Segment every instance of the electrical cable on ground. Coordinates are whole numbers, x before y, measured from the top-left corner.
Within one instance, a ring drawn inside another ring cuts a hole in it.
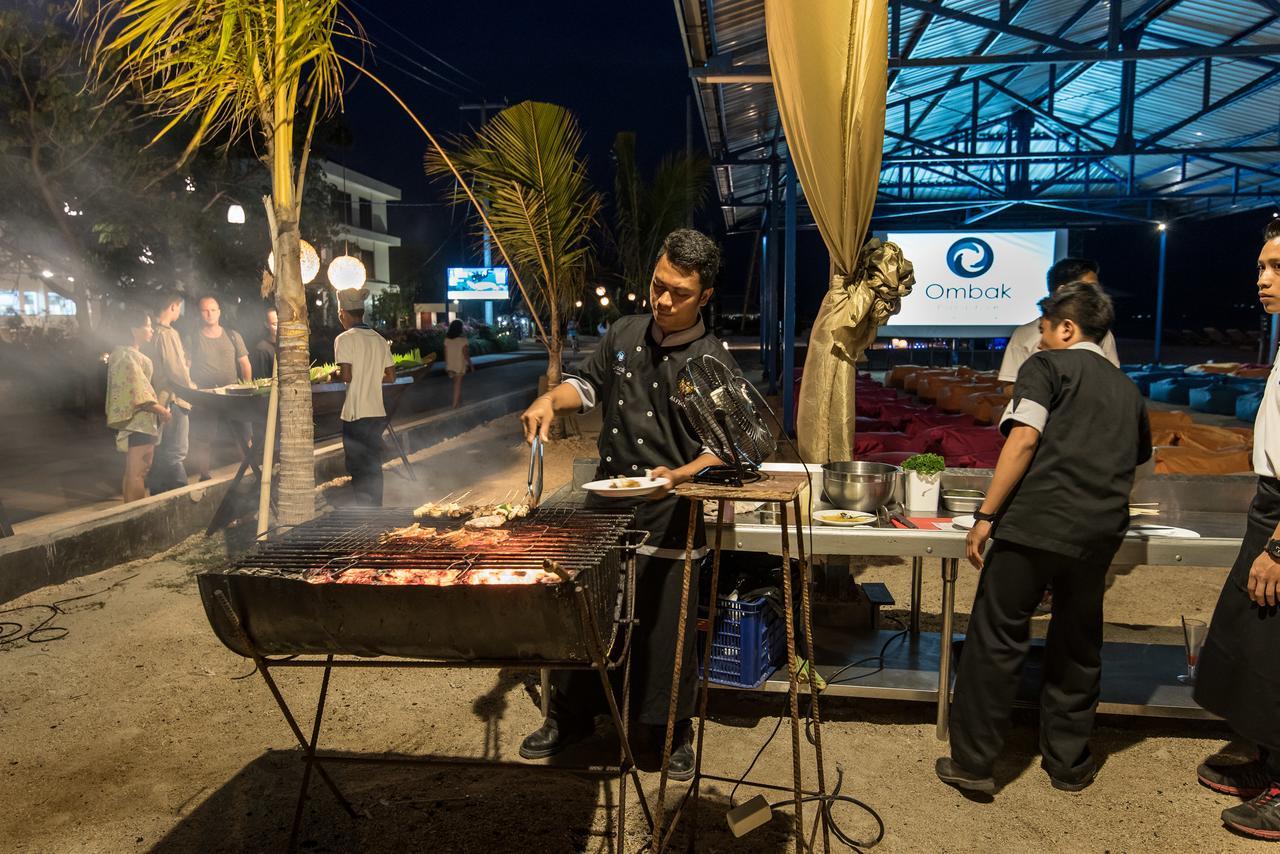
[[[69,613],[63,606],[69,603],[91,598],[102,595],[131,579],[137,577],[138,573],[134,573],[119,580],[98,591],[61,599],[48,604],[36,604],[0,609],[0,615],[29,611],[47,611],[45,618],[29,628],[24,623],[0,619],[0,645],[19,643],[23,641],[34,644],[45,643],[64,639],[69,635],[70,629],[66,627],[49,625],[58,617]]]

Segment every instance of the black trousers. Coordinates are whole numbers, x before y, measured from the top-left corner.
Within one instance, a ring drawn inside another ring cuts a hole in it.
[[[1198,663],[1194,698],[1202,707],[1224,718],[1238,735],[1258,744],[1275,780],[1280,780],[1280,608],[1259,606],[1248,597],[1248,576],[1253,563],[1260,556],[1280,521],[1280,480],[1260,477],[1238,556],[1222,589]]]
[[[1030,621],[1049,583],[1053,586],[1052,614],[1046,642],[1040,703],[1040,743],[1043,767],[1052,777],[1070,782],[1088,775],[1094,762],[1087,745],[1094,721],[1100,688],[1103,623],[1102,605],[1109,558],[1090,562],[999,540],[992,545],[981,575],[960,662],[950,722],[951,758],[971,773],[989,774],[1004,744],[1021,671],[1030,646]]]
[[[685,560],[641,555],[637,557],[636,627],[632,642],[631,685],[631,717],[643,724],[665,726],[667,719],[677,631],[681,612],[679,605]],[[552,673],[552,713],[557,719],[586,724],[593,715],[608,711],[598,674],[594,671],[560,670]],[[696,649],[699,560],[695,560],[685,612],[691,615],[686,629],[676,720],[690,719],[696,711],[696,695],[698,679]]]
[[[381,507],[383,502],[383,475],[382,466],[384,449],[381,437],[385,426],[386,417],[372,417],[342,422],[342,436],[347,470],[352,479],[352,485],[355,496],[355,503],[359,505]]]

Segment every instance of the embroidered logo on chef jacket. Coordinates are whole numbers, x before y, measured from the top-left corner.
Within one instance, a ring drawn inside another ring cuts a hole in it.
[[[612,368],[614,373],[618,375],[623,375],[625,372],[625,362],[626,356],[624,351],[618,350],[615,354],[615,363]]]

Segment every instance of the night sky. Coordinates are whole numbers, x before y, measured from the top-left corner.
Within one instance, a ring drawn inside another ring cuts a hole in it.
[[[691,90],[671,0],[607,3],[570,0],[546,4],[483,0],[425,5],[372,0],[352,2],[372,44],[371,67],[400,93],[433,132],[447,136],[465,128],[459,104],[537,99],[566,106],[580,118],[590,172],[598,188],[611,192],[613,173],[608,154],[616,132],[637,131],[641,166],[651,169],[664,154],[684,148],[686,103]],[[392,209],[390,226],[407,244],[393,273],[404,282],[426,277],[443,292],[442,266],[478,263],[457,213],[444,204],[442,187],[427,182],[420,167],[426,140],[388,97],[367,81],[357,81],[348,92],[344,119],[350,144],[326,147],[329,157],[402,188],[404,204]],[[1171,227],[1168,240],[1166,327],[1256,328],[1261,317],[1252,283],[1261,230],[1272,214],[1269,209],[1213,219],[1180,222]],[[1158,236],[1151,226],[1106,225],[1072,232],[1072,250],[1100,260],[1104,282],[1117,301],[1117,332],[1123,337],[1151,337]],[[801,232],[799,263],[800,319],[815,313],[825,287],[826,252],[815,231]],[[750,258],[750,241],[746,236],[726,239],[726,265],[717,296],[724,311],[739,311]],[[723,232],[717,209],[710,205],[697,224]],[[454,72],[421,51],[415,42],[464,73]],[[706,146],[700,127],[695,123],[694,146]],[[424,65],[451,79],[451,84],[433,75]],[[438,248],[433,265],[423,265]]]

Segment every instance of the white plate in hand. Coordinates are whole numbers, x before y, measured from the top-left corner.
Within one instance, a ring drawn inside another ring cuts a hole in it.
[[[951,522],[954,527],[961,530],[970,530],[976,523],[976,519],[972,514],[954,517]]]
[[[670,479],[662,477],[657,478],[645,477],[617,477],[594,481],[583,484],[583,489],[606,498],[630,498],[648,495],[670,484]]]
[[[876,522],[877,518],[875,514],[857,511],[849,511],[838,509],[817,510],[812,514],[813,518],[825,525],[841,527],[851,527],[869,524]]]

